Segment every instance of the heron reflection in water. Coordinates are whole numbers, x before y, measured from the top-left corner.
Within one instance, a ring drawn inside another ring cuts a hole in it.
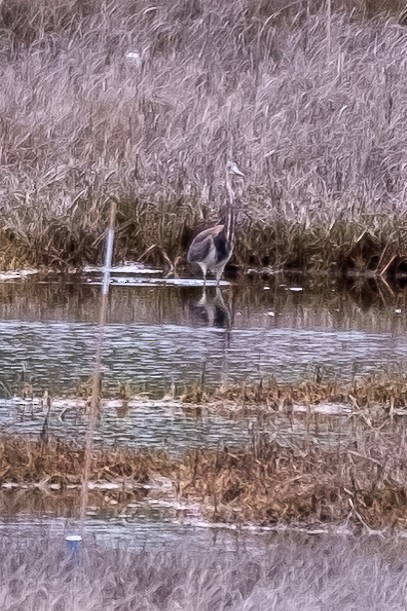
[[[200,321],[211,327],[229,329],[231,328],[232,320],[231,312],[229,307],[225,301],[222,292],[219,287],[216,287],[215,296],[211,295],[211,291],[204,289],[199,300],[194,303],[192,307],[194,313],[199,317]]]

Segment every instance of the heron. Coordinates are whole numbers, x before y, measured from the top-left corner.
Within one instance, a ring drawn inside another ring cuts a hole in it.
[[[244,175],[234,161],[228,161],[226,165],[226,188],[228,196],[226,211],[226,216],[224,224],[220,224],[202,231],[194,238],[188,250],[187,259],[188,263],[195,263],[199,265],[203,274],[204,286],[206,283],[206,278],[208,271],[213,272],[216,277],[218,287],[225,267],[232,255],[234,246],[235,230],[235,194],[232,183],[233,177],[244,178]]]

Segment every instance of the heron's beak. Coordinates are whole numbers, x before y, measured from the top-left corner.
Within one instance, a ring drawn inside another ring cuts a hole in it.
[[[231,161],[229,161],[227,165],[227,168],[231,175],[232,174],[243,178],[245,177],[244,173],[240,170],[235,162]]]
[[[245,176],[245,175],[239,168],[236,164],[233,164],[232,168],[231,166],[231,172],[235,175],[244,178]]]

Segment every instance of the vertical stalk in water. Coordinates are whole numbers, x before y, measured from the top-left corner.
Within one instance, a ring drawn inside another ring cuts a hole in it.
[[[117,207],[117,203],[115,199],[111,200],[109,225],[106,238],[105,254],[99,316],[98,329],[93,376],[92,390],[88,429],[87,430],[85,448],[85,459],[82,482],[80,517],[82,530],[83,529],[88,499],[88,487],[92,458],[93,440],[100,398],[101,365],[106,318],[110,279],[110,272],[112,265],[113,251],[115,232],[115,223]]]
[[[331,0],[327,0],[327,16],[326,14],[327,24],[326,28],[327,30],[327,60],[329,61],[331,53],[331,29],[332,11]]]

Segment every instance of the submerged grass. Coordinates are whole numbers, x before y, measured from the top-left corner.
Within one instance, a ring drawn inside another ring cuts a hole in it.
[[[236,263],[321,268],[339,265],[366,226],[375,239],[375,260],[404,253],[407,234],[405,196],[406,172],[404,139],[407,125],[406,41],[402,1],[388,1],[333,2],[332,16],[327,13],[325,2],[288,3],[276,0],[234,2],[217,0],[188,2],[184,0],[152,6],[144,0],[74,3],[67,7],[41,0],[5,0],[0,6],[0,73],[3,84],[0,100],[0,266],[35,265],[75,265],[99,259],[107,201],[114,196],[119,202],[117,257],[140,257],[172,266],[181,258],[193,233],[222,216],[224,159],[231,154],[248,173],[235,255]]]

